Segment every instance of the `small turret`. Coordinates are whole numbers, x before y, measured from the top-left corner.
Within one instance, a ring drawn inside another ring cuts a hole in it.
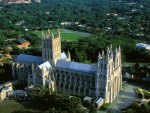
[[[102,50],[102,59],[104,60],[105,59],[104,50]]]
[[[118,51],[121,52],[121,49],[119,44]]]
[[[58,36],[59,37],[60,37],[60,33],[59,29],[57,30]]]
[[[53,32],[52,35],[52,39],[54,39],[55,38]]]
[[[32,73],[34,70],[34,64],[33,63],[31,64],[32,68]]]
[[[42,30],[42,39],[45,39],[45,36]]]
[[[112,43],[110,46],[110,57],[113,58],[113,52]]]
[[[48,29],[48,35],[50,38],[50,29]]]
[[[71,55],[68,49],[68,61],[71,61]]]
[[[109,60],[110,56],[110,50],[108,45],[107,50],[107,60]]]
[[[100,53],[99,51],[98,59],[101,60],[102,58]]]
[[[115,49],[115,54],[117,54],[118,50],[117,51],[117,46]]]

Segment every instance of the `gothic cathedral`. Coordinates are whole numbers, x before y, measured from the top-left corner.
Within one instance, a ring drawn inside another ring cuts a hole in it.
[[[50,33],[50,30],[48,30],[48,34],[44,34],[42,31],[42,57],[29,55],[25,54],[20,54],[15,60],[12,66],[12,73],[13,77],[18,79],[23,82],[27,82],[28,86],[41,87],[47,87],[52,89],[53,91],[62,92],[72,95],[85,96],[96,97],[100,98],[99,97],[103,98],[105,103],[109,103],[112,102],[122,88],[122,72],[121,55],[121,51],[120,46],[113,51],[112,49],[112,45],[108,47],[106,52],[102,51],[102,53],[99,53],[98,60],[96,64],[85,64],[72,61],[71,62],[71,57],[70,52],[66,53],[61,51],[61,40],[60,31],[58,30],[56,34]]]

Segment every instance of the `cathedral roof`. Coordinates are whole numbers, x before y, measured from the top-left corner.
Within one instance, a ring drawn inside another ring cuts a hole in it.
[[[62,60],[58,60],[56,64],[57,69],[58,68],[69,69],[70,70],[83,72],[88,73],[95,73],[96,71],[96,66],[95,65],[85,64],[80,63],[76,62],[66,61]]]
[[[25,54],[20,54],[16,59],[17,62],[28,63],[38,64],[42,64],[43,62],[42,57],[29,55]]]

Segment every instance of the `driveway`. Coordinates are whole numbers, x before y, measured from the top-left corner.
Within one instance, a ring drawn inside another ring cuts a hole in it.
[[[136,86],[129,84],[128,83],[126,88],[125,86],[121,92],[120,90],[120,92],[117,96],[115,100],[114,100],[112,104],[110,104],[106,110],[107,111],[111,111],[113,113],[121,113],[121,109],[123,109],[131,105],[137,98],[136,94],[134,90],[134,89]]]

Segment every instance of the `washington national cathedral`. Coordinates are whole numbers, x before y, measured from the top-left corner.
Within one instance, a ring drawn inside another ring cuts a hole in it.
[[[107,48],[106,52],[102,51],[98,56],[98,59],[96,64],[85,64],[72,61],[71,60],[71,56],[69,52],[69,50],[67,54],[66,53],[61,51],[61,39],[59,29],[56,34],[50,33],[50,29],[46,35],[42,33],[42,57],[23,54],[18,55],[14,62],[12,66],[12,73],[13,77],[18,79],[22,82],[24,82],[28,84],[28,86],[41,87],[47,87],[52,89],[53,91],[62,92],[72,95],[84,96],[97,97],[101,97],[103,98],[105,103],[109,103],[113,101],[113,100],[122,88],[122,71],[121,56],[121,52],[120,47],[118,47],[113,51],[111,46]]]

